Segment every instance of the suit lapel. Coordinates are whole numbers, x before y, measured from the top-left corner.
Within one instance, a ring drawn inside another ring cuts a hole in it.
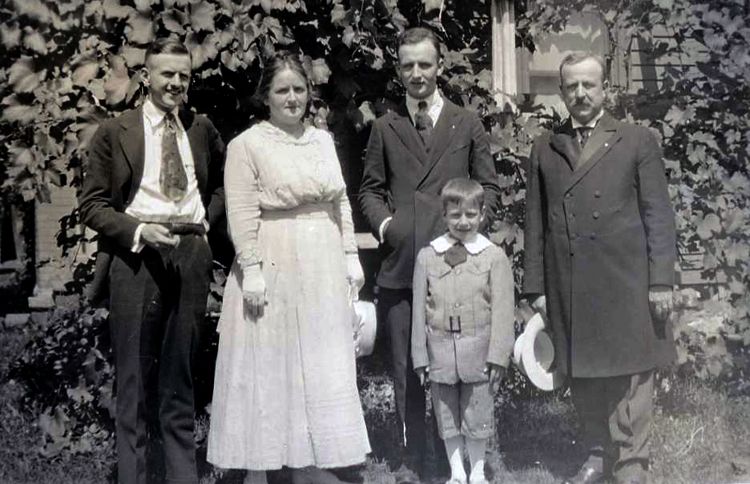
[[[138,189],[143,175],[145,154],[144,135],[144,129],[142,109],[138,108],[123,115],[120,122],[121,130],[119,136],[119,141],[126,159],[130,166],[132,173],[130,184],[130,191],[127,198],[126,203],[130,202]]]
[[[621,136],[617,131],[618,126],[618,122],[605,113],[599,121],[584,148],[581,154],[566,191],[570,189],[582,179],[584,175],[590,171],[595,165],[599,163],[612,146],[618,142]]]
[[[427,164],[427,153],[422,140],[412,122],[407,111],[405,103],[402,103],[392,117],[389,123],[396,135],[411,154],[415,156],[421,165]]]
[[[571,121],[569,119],[551,136],[550,141],[551,147],[564,158],[571,170],[575,170],[578,159],[580,155],[580,147],[575,134],[573,130]]]

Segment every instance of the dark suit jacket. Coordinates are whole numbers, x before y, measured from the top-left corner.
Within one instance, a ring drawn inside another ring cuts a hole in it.
[[[524,277],[524,293],[547,295],[547,308],[558,354],[567,355],[557,361],[574,377],[603,377],[638,373],[671,361],[675,354],[670,327],[665,334],[652,320],[648,302],[649,287],[673,285],[676,248],[674,213],[670,202],[661,150],[652,134],[645,128],[619,122],[604,114],[581,153],[570,120],[555,132],[538,137],[533,146],[527,180]]]
[[[96,300],[104,296],[103,291],[111,255],[118,250],[130,250],[139,221],[124,212],[137,192],[143,174],[145,153],[143,116],[140,107],[103,122],[94,135],[89,146],[88,159],[79,205],[82,222],[99,233],[99,252],[97,256],[95,280],[91,288],[91,297]],[[206,217],[213,231],[225,225],[223,182],[224,145],[216,129],[208,119],[183,109],[178,115],[187,133],[194,161],[197,183],[206,212]]]
[[[485,201],[488,215],[495,214],[499,190],[497,178],[486,132],[478,116],[446,100],[431,137],[430,145],[426,148],[412,122],[404,103],[397,111],[387,113],[374,122],[367,149],[359,198],[362,210],[375,234],[386,217],[393,216],[385,233],[386,256],[381,265],[377,280],[380,286],[394,289],[411,287],[416,253],[433,239],[445,231],[439,193],[447,181],[456,177],[470,177],[478,181],[485,188]]]

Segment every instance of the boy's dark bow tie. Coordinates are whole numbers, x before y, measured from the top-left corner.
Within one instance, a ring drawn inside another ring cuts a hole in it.
[[[445,252],[444,256],[444,260],[449,266],[454,267],[466,261],[468,252],[462,242],[458,242],[451,247]]]

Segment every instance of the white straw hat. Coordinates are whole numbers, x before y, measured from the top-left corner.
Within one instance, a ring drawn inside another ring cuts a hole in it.
[[[377,329],[376,308],[372,302],[358,300],[353,302],[353,323],[355,350],[356,357],[368,356],[373,352],[376,336]]]
[[[539,390],[550,391],[559,387],[565,378],[558,369],[551,371],[549,369],[554,359],[554,346],[548,334],[544,329],[544,322],[540,314],[536,313],[528,321],[523,332],[515,341],[512,358],[514,363],[529,379]]]

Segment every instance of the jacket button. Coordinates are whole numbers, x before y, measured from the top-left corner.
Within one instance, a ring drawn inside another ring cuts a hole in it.
[[[601,192],[598,190],[597,189],[594,193],[594,197],[599,198],[601,197]]]
[[[592,215],[594,219],[598,219],[600,216],[600,212],[598,211],[594,211],[592,214]]]
[[[569,192],[565,194],[565,198],[568,199],[572,198],[572,194]]]
[[[459,307],[461,306],[461,303],[457,302],[455,304],[454,302],[454,307],[458,308]]]
[[[590,234],[590,238],[591,240],[595,240],[597,237],[595,233],[591,233],[593,234]]]

